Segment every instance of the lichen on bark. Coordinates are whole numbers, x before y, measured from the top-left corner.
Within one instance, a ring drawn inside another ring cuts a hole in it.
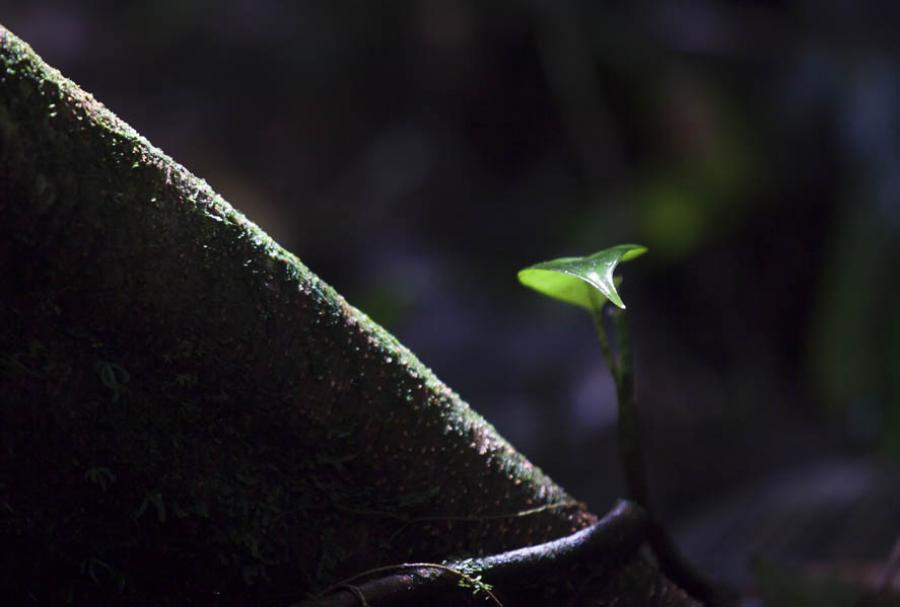
[[[554,539],[591,524],[596,518],[523,457],[394,338],[340,296],[213,191],[42,60],[23,42],[0,26],[0,450],[0,585],[3,595],[49,602],[71,599],[75,604],[114,599],[162,604],[226,604],[263,599],[275,605],[295,600],[343,576],[385,563],[484,555]]]

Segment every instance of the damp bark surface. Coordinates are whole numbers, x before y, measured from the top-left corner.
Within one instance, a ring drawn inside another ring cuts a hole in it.
[[[389,564],[480,557],[557,539],[594,524],[596,517],[528,461],[388,333],[351,305],[196,177],[152,145],[93,98],[42,61],[27,45],[0,26],[0,559],[0,592],[7,597],[44,604],[291,604],[359,571]],[[625,590],[635,575],[681,598],[669,605],[692,603],[637,555],[611,567],[596,596]],[[575,584],[562,575],[528,582],[552,594]]]

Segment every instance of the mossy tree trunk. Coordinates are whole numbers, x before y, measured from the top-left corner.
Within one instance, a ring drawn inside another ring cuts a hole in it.
[[[353,307],[210,189],[35,55],[28,46],[0,26],[0,444],[0,595],[44,604],[291,604],[343,577],[369,568],[409,561],[433,561],[490,554],[557,539],[593,523],[597,518],[528,462],[396,340]],[[589,583],[589,563],[495,590],[509,604],[552,603],[579,591],[590,602],[617,597],[621,604],[693,604],[638,555],[604,565],[605,576]],[[473,600],[465,590],[450,589],[442,600],[450,604]]]

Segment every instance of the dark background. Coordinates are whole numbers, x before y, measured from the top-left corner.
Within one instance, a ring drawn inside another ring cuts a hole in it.
[[[744,582],[752,556],[791,562],[878,561],[900,533],[900,106],[900,3],[831,0],[784,2],[361,1],[163,0],[132,2],[45,2],[0,0],[0,21],[168,154],[199,175],[351,301],[393,332],[532,460],[599,513],[622,491],[615,449],[613,392],[587,315],[520,288],[514,276],[519,268],[551,257],[585,254],[623,241],[645,244],[651,253],[625,266],[622,290],[634,331],[640,406],[654,499],[688,551],[710,571]]]

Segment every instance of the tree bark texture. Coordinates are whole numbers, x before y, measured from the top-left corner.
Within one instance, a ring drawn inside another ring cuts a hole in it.
[[[591,525],[597,518],[524,458],[394,338],[351,305],[198,179],[139,135],[88,94],[47,65],[23,42],[0,26],[0,482],[0,594],[42,604],[289,604],[361,570],[395,563],[483,556],[553,540]],[[607,592],[636,571],[677,594],[648,564],[633,556],[602,583]]]

